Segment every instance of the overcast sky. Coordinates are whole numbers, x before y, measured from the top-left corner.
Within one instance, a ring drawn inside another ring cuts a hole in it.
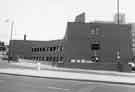
[[[118,0],[0,0],[0,40],[2,40],[8,42],[8,41],[10,37],[10,27],[11,21],[15,22],[13,35],[13,39],[23,39],[23,36],[26,32],[27,36],[27,39],[32,40],[49,40],[62,39],[65,33],[66,28],[68,20],[69,21],[74,21],[75,16],[79,14],[79,13],[86,12],[86,21],[88,22],[96,20],[100,20],[111,21],[113,20],[113,16],[116,12],[116,1]],[[135,11],[134,13],[135,5],[134,6],[135,2],[134,0],[120,0],[120,10],[121,12],[126,14],[126,18],[127,22],[135,22]],[[11,20],[10,21],[9,23],[4,22],[7,18]]]

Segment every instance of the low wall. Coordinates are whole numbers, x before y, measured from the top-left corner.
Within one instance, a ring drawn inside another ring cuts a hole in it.
[[[86,69],[101,70],[106,70],[115,71],[126,72],[130,72],[131,71],[129,67],[127,66],[129,65],[123,64],[118,64],[114,63],[116,64],[110,63],[62,63],[64,64],[60,63],[56,65],[59,67],[71,68]]]

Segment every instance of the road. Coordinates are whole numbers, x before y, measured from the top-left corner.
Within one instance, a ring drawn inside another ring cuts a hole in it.
[[[28,77],[24,76],[18,76],[12,75],[0,74],[0,92],[134,92],[135,88],[135,86],[125,85],[115,84],[99,83],[78,81],[68,80],[51,79],[45,78]]]

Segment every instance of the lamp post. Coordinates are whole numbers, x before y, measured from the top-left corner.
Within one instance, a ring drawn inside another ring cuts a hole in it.
[[[12,38],[14,27],[14,21],[11,21],[11,29],[10,40],[12,40]]]
[[[119,0],[117,0],[117,18],[118,16],[117,21],[118,25],[119,23],[119,14],[120,16],[119,11]]]
[[[12,39],[14,38],[12,38],[14,27],[14,21],[10,21],[10,19],[5,20],[6,23],[10,23],[10,34],[9,45],[8,58],[8,62],[10,62],[11,58],[12,54],[11,56],[12,52],[11,54],[12,44]]]

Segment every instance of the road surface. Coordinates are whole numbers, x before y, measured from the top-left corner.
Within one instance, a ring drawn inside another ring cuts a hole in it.
[[[50,79],[46,78],[27,77],[25,76],[18,76],[12,75],[0,74],[0,92],[133,92],[135,91],[135,87],[133,84],[132,86],[130,85],[111,84],[104,83],[90,82],[77,81],[69,80]]]

